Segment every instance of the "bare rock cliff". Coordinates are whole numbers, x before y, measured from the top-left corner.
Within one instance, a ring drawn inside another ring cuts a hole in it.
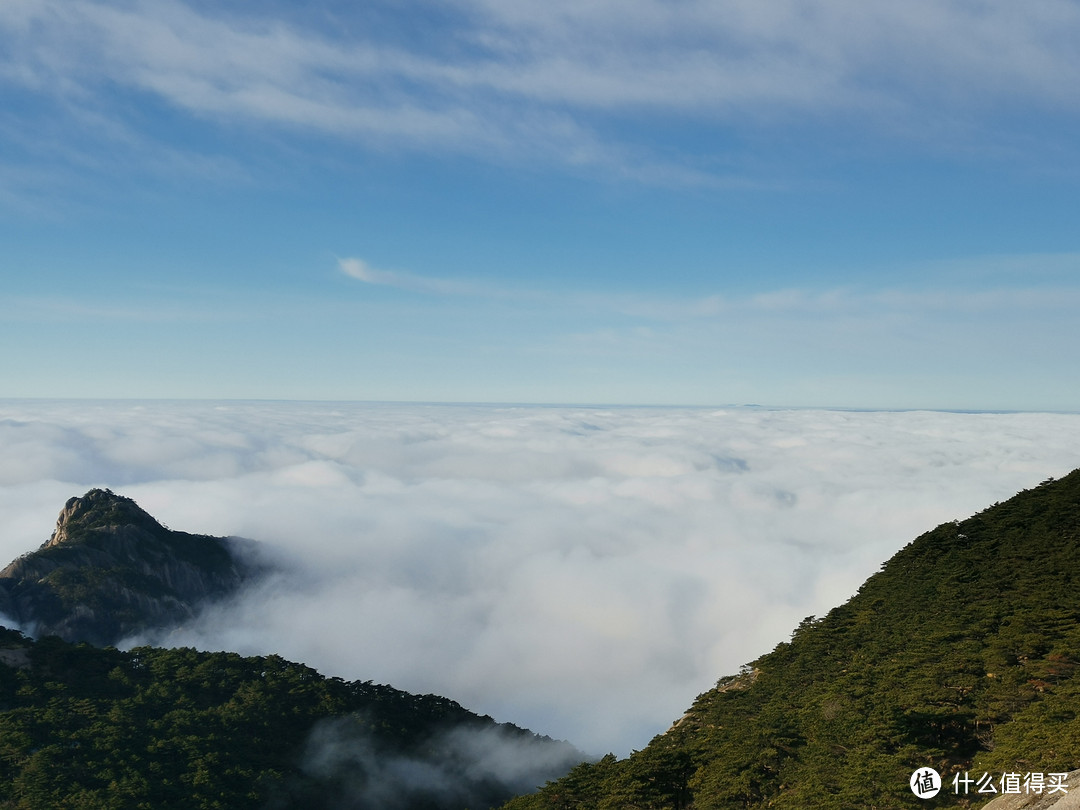
[[[1077,810],[1080,806],[1080,770],[1075,770],[1068,773],[1067,777],[1061,781],[1068,786],[1066,791],[1049,791],[1039,794],[1019,794],[1001,795],[984,806],[982,810]]]
[[[114,645],[124,638],[147,630],[159,630],[182,625],[209,603],[228,597],[260,571],[242,552],[240,539],[195,535],[167,529],[130,499],[97,488],[64,504],[51,538],[37,550],[18,558],[0,572],[0,613],[17,622],[35,636],[57,635],[68,641],[84,641],[101,646]]]

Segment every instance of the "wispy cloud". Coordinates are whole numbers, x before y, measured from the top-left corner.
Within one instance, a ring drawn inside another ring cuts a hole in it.
[[[368,284],[391,287],[416,292],[443,295],[465,295],[482,296],[488,291],[481,287],[470,283],[413,274],[405,272],[376,269],[362,259],[356,258],[344,258],[338,260],[339,268],[345,275]]]
[[[1080,291],[1067,276],[1080,265],[1080,255],[1074,254],[981,257],[937,265],[943,277],[914,282],[904,286],[811,288],[789,287],[737,295],[716,293],[696,295],[606,293],[598,294],[568,289],[539,290],[380,269],[357,257],[338,258],[339,271],[350,277],[369,284],[425,294],[545,302],[552,306],[615,312],[648,320],[671,321],[702,320],[752,315],[820,315],[854,313],[931,314],[1006,311],[1019,312],[1072,310],[1080,303]],[[953,279],[978,273],[999,277],[1002,284],[973,290]]]
[[[408,3],[385,13],[441,17],[439,46],[423,36],[407,42],[360,23],[329,31],[228,6],[210,11],[177,1],[125,4],[92,0],[11,0],[0,7],[0,83],[60,99],[67,109],[106,110],[133,125],[120,104],[107,102],[111,86],[149,95],[200,119],[315,132],[386,148],[447,150],[498,159],[530,157],[573,165],[592,165],[670,183],[727,182],[711,160],[670,162],[648,144],[612,126],[608,116],[663,116],[736,128],[843,115],[854,125],[925,141],[962,132],[990,141],[1000,113],[1034,108],[1073,115],[1080,109],[1080,67],[1072,45],[1080,34],[1080,8],[1057,0],[1032,0],[1021,7],[999,0],[974,6],[964,2],[855,3],[848,0],[783,1],[766,6],[742,0],[720,2],[548,3],[529,9],[525,3],[464,0],[451,4]]]
[[[481,79],[526,95],[585,105],[620,107],[643,105],[685,109],[697,106],[701,115],[730,115],[741,109],[888,108],[901,101],[946,97],[959,104],[1009,98],[1034,97],[1043,103],[1077,105],[1080,95],[1054,77],[1061,71],[1074,76],[1079,68],[1064,33],[1080,28],[1080,11],[1074,5],[1049,0],[1018,8],[1003,1],[983,3],[977,9],[959,2],[935,3],[922,0],[897,6],[881,3],[861,4],[843,0],[819,0],[809,3],[786,0],[765,7],[747,0],[671,4],[654,1],[635,4],[632,10],[612,0],[584,5],[558,1],[527,11],[522,4],[481,0],[465,5],[484,11],[483,40],[494,53],[527,55]]]
[[[362,259],[350,257],[338,259],[338,267],[345,275],[368,284],[391,287],[411,292],[442,296],[457,296],[483,299],[490,298],[521,301],[554,300],[554,296],[522,288],[512,288],[494,283],[470,280],[443,278],[400,271],[377,269]]]

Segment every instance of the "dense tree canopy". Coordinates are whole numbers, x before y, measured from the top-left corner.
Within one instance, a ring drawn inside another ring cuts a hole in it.
[[[503,742],[531,745],[555,764],[545,769],[543,755],[538,757],[538,782],[564,772],[577,753],[571,747],[474,714],[447,698],[413,695],[386,686],[323,677],[314,670],[276,656],[254,657],[180,649],[138,648],[128,652],[69,644],[53,636],[34,643],[12,630],[0,630],[0,789],[0,808],[95,810],[99,808],[208,808],[406,808],[422,810],[492,806],[520,791],[521,786],[482,768],[456,747],[464,732],[493,735]],[[402,764],[443,781],[411,786],[392,771]],[[393,803],[379,799],[378,788],[396,793]]]

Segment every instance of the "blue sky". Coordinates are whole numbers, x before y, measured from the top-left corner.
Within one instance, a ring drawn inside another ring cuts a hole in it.
[[[1080,198],[1080,3],[1066,1],[857,3],[849,0],[552,2],[125,2],[7,0],[0,11],[0,394],[19,397],[178,397],[681,404],[751,403],[840,407],[1077,410]]]

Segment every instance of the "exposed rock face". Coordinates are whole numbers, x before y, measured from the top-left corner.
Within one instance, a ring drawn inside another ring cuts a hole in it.
[[[84,641],[101,646],[113,645],[132,634],[177,626],[191,619],[201,607],[234,593],[243,582],[259,572],[238,554],[240,539],[194,535],[166,529],[132,500],[98,488],[65,504],[51,538],[36,551],[20,557],[0,572],[0,612],[15,620],[35,636],[56,635],[68,641]]]
[[[985,805],[983,810],[1075,810],[1080,807],[1080,770],[1075,770],[1068,773],[1067,777],[1063,781],[1068,787],[1068,792],[1064,793],[1057,791],[1051,793],[1002,795]]]

